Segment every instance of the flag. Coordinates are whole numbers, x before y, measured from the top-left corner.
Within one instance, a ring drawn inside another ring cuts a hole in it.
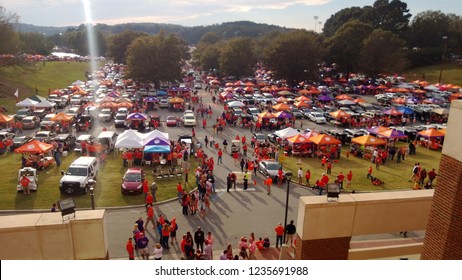
[[[18,88],[14,94],[15,97],[18,98],[19,98],[19,93]]]

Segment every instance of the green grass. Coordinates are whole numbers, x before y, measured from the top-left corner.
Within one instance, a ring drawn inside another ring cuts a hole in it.
[[[49,167],[45,170],[39,172],[39,184],[37,192],[31,192],[31,196],[27,196],[20,192],[16,192],[17,177],[17,173],[21,166],[20,154],[16,154],[10,153],[6,155],[0,156],[0,170],[3,170],[3,174],[0,178],[0,209],[8,210],[44,209],[51,208],[52,203],[68,197],[65,195],[61,195],[59,189],[59,181],[61,177],[60,171],[67,168],[80,154],[72,152],[67,156],[62,158],[62,163],[60,167],[54,166]],[[120,191],[121,179],[126,170],[123,166],[120,156],[116,158],[114,154],[108,155],[106,164],[101,167],[95,188],[95,207],[127,206],[130,205],[139,205],[144,204],[144,195],[122,195]],[[165,179],[158,181],[157,199],[160,201],[176,197],[177,194],[176,187],[178,183],[178,178],[172,179]],[[78,208],[87,208],[91,207],[90,195],[88,194],[72,196]],[[152,175],[152,167],[143,166],[145,173],[150,184],[154,179]],[[192,159],[189,177],[194,179],[194,173],[197,163]],[[191,184],[187,184],[187,191],[193,188]],[[189,183],[194,182],[190,178]]]
[[[29,66],[15,67],[0,67],[0,96],[5,96],[0,99],[1,105],[7,108],[9,112],[15,112],[15,97],[13,95],[17,88],[19,89],[19,96],[20,100],[30,96],[35,95],[35,89],[38,88],[38,95],[47,96],[49,89],[53,90],[67,87],[77,80],[85,81],[85,71],[90,71],[90,64],[85,62],[46,62],[45,64],[41,63],[33,64]]]
[[[403,74],[407,81],[420,80],[425,80],[432,84],[438,83],[439,76],[441,68],[441,65],[433,65],[429,66],[411,69],[407,71]],[[441,83],[446,84],[450,83],[457,85],[462,86],[462,65],[454,63],[447,63],[443,65],[443,69]]]
[[[380,170],[377,170],[370,160],[361,159],[351,156],[347,160],[346,151],[350,146],[343,146],[341,158],[338,163],[334,163],[332,167],[332,174],[329,181],[333,182],[338,174],[342,171],[345,176],[351,169],[353,174],[352,186],[351,190],[360,191],[376,191],[408,189],[412,189],[413,183],[408,182],[411,176],[412,168],[416,162],[419,162],[423,168],[426,168],[427,172],[433,168],[438,169],[441,156],[441,152],[429,150],[418,147],[416,155],[411,156],[400,163],[396,163],[396,157],[394,161],[387,161],[385,165],[380,166]],[[310,182],[313,184],[316,180],[321,178],[322,173],[326,173],[326,169],[321,167],[321,160],[313,158],[301,158],[302,164],[298,166],[298,157],[294,157],[288,156],[284,162],[284,168],[293,172],[294,176],[292,180],[297,181],[297,170],[301,166],[304,173],[308,167],[312,174]],[[368,168],[373,165],[373,176],[378,178],[386,183],[379,186],[374,186],[366,176]],[[400,143],[397,145],[402,145],[405,143]]]

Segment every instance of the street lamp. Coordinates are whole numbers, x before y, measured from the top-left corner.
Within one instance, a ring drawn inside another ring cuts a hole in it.
[[[90,191],[91,205],[92,210],[95,210],[94,192],[94,186],[96,185],[96,181],[92,179],[90,179],[87,184],[88,184],[89,190]]]
[[[438,83],[441,83],[443,68],[443,66],[446,54],[447,46],[447,41],[448,37],[447,36],[443,36],[442,38],[444,42],[444,46],[442,58],[441,62],[441,66],[440,70]]]
[[[289,204],[289,192],[290,182],[293,175],[293,173],[289,171],[287,171],[284,175],[285,178],[287,182],[286,201],[285,208],[285,212],[284,227],[286,227],[287,223],[288,210]],[[285,244],[286,242],[286,232],[284,229],[283,243]]]

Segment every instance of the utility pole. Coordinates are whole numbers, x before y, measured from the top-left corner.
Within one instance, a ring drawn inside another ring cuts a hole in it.
[[[314,16],[315,24],[315,26],[314,31],[317,32],[317,22],[319,18],[319,16]]]

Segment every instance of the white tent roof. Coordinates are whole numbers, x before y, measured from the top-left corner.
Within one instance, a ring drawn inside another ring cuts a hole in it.
[[[145,142],[146,143],[150,140],[151,140],[156,137],[157,137],[169,140],[169,134],[164,132],[162,132],[156,129],[157,130],[154,130],[145,134],[142,134],[143,139]]]
[[[285,139],[291,137],[300,133],[299,131],[291,127],[289,127],[284,129],[276,131],[275,134],[283,139]]]
[[[56,103],[48,101],[49,100],[45,100],[35,105],[35,107],[44,108],[48,108],[55,107],[56,105]]]
[[[74,82],[71,84],[74,86],[80,86],[85,85],[85,82],[78,80]]]
[[[139,133],[135,130],[125,130],[124,132],[117,137],[117,142],[116,140],[115,148],[142,148],[144,143],[143,142],[143,138],[141,133]]]
[[[16,107],[31,107],[36,106],[39,102],[33,100],[28,98],[27,98],[23,100],[17,103],[16,102]]]

